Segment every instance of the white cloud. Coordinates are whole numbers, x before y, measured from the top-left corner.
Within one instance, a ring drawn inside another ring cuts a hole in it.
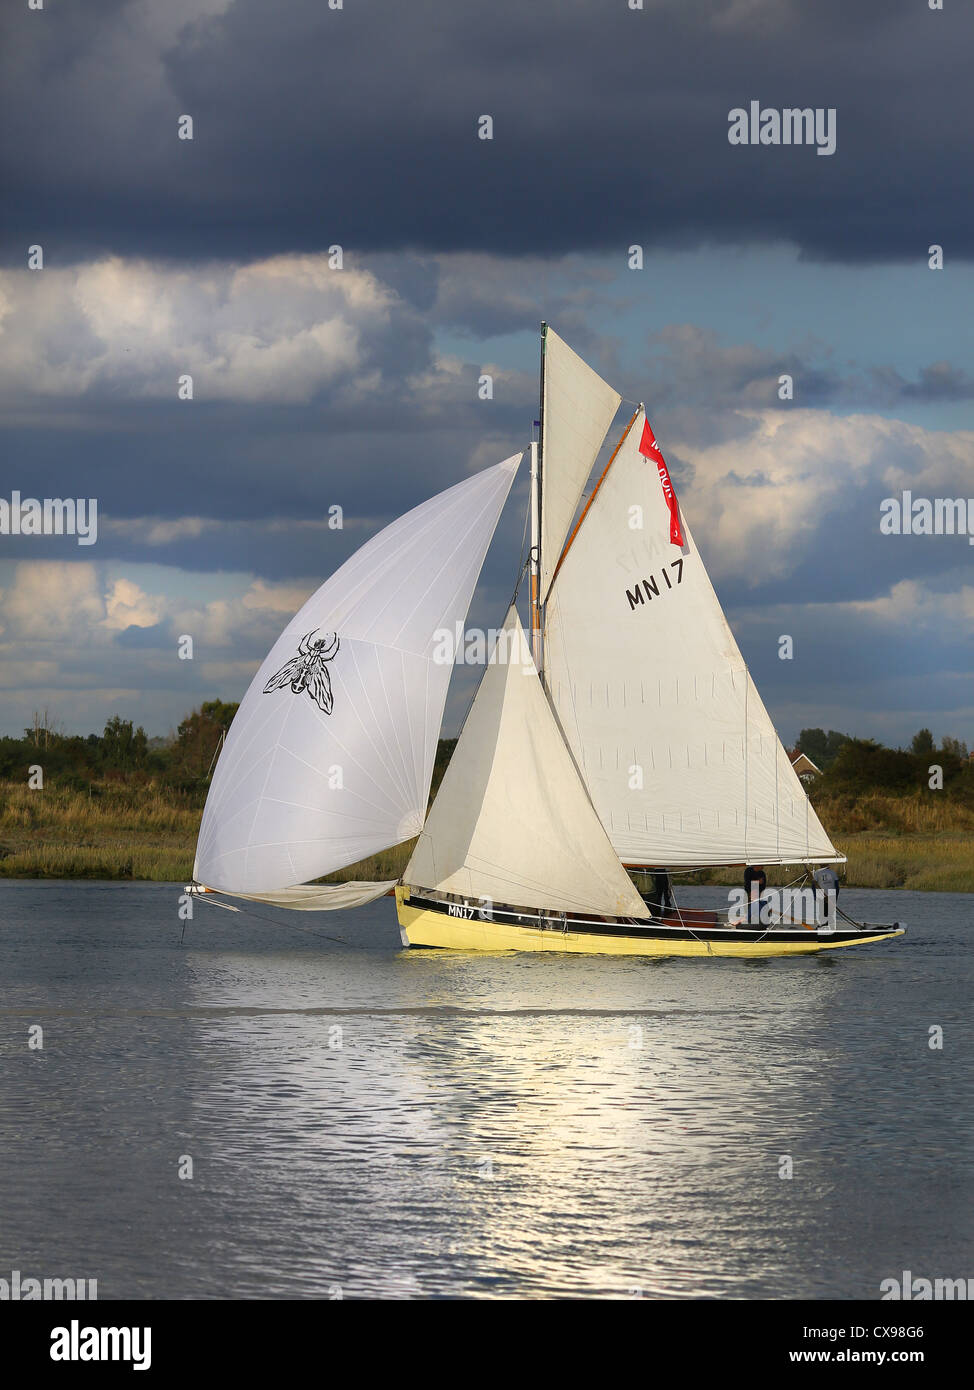
[[[175,400],[180,376],[193,377],[194,400],[232,399],[250,401],[302,402],[342,378],[348,400],[361,399],[380,385],[380,373],[366,368],[364,341],[384,332],[398,306],[397,296],[365,269],[330,270],[327,255],[279,256],[247,266],[215,265],[180,268],[114,257],[65,269],[47,269],[38,272],[0,271],[0,367],[7,395],[74,397],[99,391]]]
[[[174,650],[177,636],[185,632],[209,646],[228,647],[239,641],[250,648],[255,631],[272,635],[309,595],[308,587],[290,584],[279,585],[241,575],[235,595],[195,603],[160,589],[157,572],[153,577],[157,587],[153,593],[127,575],[113,574],[111,566],[88,562],[21,562],[14,569],[13,582],[0,592],[4,639],[22,652],[29,652],[36,646],[57,643],[61,649],[83,652],[95,647],[108,647],[129,628],[151,628],[161,624],[171,633]]]
[[[0,686],[5,692],[3,728],[14,734],[26,725],[33,708],[50,708],[69,731],[89,726],[101,729],[109,715],[116,711],[159,733],[204,698],[239,699],[263,657],[289,618],[308,598],[309,586],[275,584],[243,574],[220,576],[219,585],[230,593],[205,598],[212,576],[198,575],[200,599],[186,598],[186,573],[172,570],[173,586],[168,585],[166,571],[155,565],[127,566],[124,574],[107,562],[18,562],[0,593]],[[194,637],[194,660],[178,660],[177,640],[184,633]],[[132,629],[148,629],[145,640],[133,641]]]
[[[820,542],[822,528],[864,493],[874,506],[878,531],[880,499],[900,487],[912,487],[916,494],[963,495],[974,470],[974,431],[941,432],[875,415],[836,416],[826,411],[735,411],[752,428],[742,436],[704,447],[685,444],[677,437],[663,444],[692,466],[692,478],[677,488],[693,529],[706,536],[705,556],[714,576],[732,576],[754,585],[792,573]]]
[[[129,579],[122,577],[114,581],[105,596],[105,617],[102,621],[102,625],[112,630],[124,630],[130,626],[151,627],[159,622],[162,612],[161,602],[146,595],[141,588]]]
[[[944,637],[960,633],[969,638],[974,629],[974,585],[962,584],[958,590],[944,592],[912,578],[895,583],[888,593],[869,600],[853,601],[831,605],[838,615],[847,612],[871,617],[900,631],[925,632],[937,631]]]
[[[80,562],[73,564],[43,561],[17,564],[13,584],[0,592],[0,611],[3,615],[4,635],[7,639],[18,638],[27,643],[69,640],[72,645],[96,628],[106,617],[106,596],[101,587],[96,564]]]
[[[241,603],[243,608],[268,612],[276,615],[281,614],[292,615],[302,606],[309,596],[309,590],[303,587],[283,584],[273,585],[257,578],[243,596]]]

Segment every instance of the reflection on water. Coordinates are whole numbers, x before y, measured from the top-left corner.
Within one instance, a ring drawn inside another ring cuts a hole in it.
[[[965,1278],[970,1267],[972,1097],[967,946],[973,903],[963,895],[846,894],[874,920],[906,916],[912,932],[899,942],[788,962],[665,961],[401,951],[391,902],[328,920],[325,930],[348,943],[199,907],[181,948],[173,888],[159,885],[10,884],[0,885],[3,992],[0,1033],[6,1081],[0,1127],[0,1270],[97,1277],[101,1296],[585,1296],[878,1297],[880,1280],[905,1268]],[[26,1049],[28,1025],[43,1025],[44,1051]],[[928,1047],[930,1026],[944,1027],[943,1051]],[[193,1158],[193,1180],[179,1180],[180,1156]]]

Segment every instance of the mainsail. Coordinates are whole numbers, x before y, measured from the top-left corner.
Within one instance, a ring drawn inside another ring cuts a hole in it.
[[[541,491],[541,597],[547,596],[557,561],[587,481],[622,397],[596,374],[551,328],[546,328],[544,340],[543,397],[543,441]]]
[[[748,672],[684,518],[682,548],[670,543],[671,514],[655,465],[639,451],[646,417],[640,408],[561,563],[546,605],[545,674],[550,695],[567,741],[613,847],[624,862],[675,867],[749,862],[769,864],[841,860],[809,803]],[[559,465],[546,447],[546,473]]]
[[[518,906],[644,918],[649,914],[608,841],[553,718],[515,609],[512,605],[426,823],[404,875],[404,881],[423,888]]]
[[[252,682],[235,717],[212,782],[201,826],[194,876],[202,884],[231,893],[272,898],[410,838],[422,829],[452,663],[434,659],[438,633],[462,623],[521,456],[517,455],[442,492],[383,529],[351,557],[310,598],[280,636]],[[289,905],[345,906],[376,894],[368,884],[283,896]]]

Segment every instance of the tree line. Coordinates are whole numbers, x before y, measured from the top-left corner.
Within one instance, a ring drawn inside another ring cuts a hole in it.
[[[951,736],[942,736],[939,746],[929,728],[922,728],[914,735],[908,748],[892,748],[870,739],[855,738],[836,731],[814,728],[802,730],[794,752],[802,752],[821,769],[823,775],[812,784],[817,792],[880,791],[903,794],[923,790],[942,790],[974,803],[974,766],[965,743]]]
[[[206,782],[223,739],[239,704],[215,700],[206,702],[186,716],[168,737],[149,738],[143,728],[114,714],[107,722],[102,734],[68,735],[48,713],[37,713],[21,739],[0,738],[0,779],[25,780],[29,766],[38,765],[42,767],[45,781],[80,788],[99,781],[157,782],[185,789]]]
[[[42,765],[45,780],[80,787],[101,781],[154,782],[186,789],[207,784],[223,740],[239,704],[214,699],[191,711],[168,737],[149,738],[143,728],[115,714],[107,722],[101,734],[68,735],[47,712],[37,712],[22,738],[0,738],[0,779],[25,781],[30,766]],[[931,788],[938,775],[944,791],[974,802],[974,764],[963,741],[945,735],[938,744],[929,729],[918,730],[908,748],[889,748],[874,740],[854,738],[836,730],[802,729],[793,752],[803,752],[823,773],[813,784],[815,793],[881,791],[904,794]],[[455,739],[440,739],[433,782],[437,785],[455,746]]]

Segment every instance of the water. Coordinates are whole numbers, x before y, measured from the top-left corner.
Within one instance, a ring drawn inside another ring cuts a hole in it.
[[[974,897],[844,890],[842,906],[872,920],[907,919],[905,939],[803,959],[751,962],[403,952],[389,899],[351,914],[303,917],[299,926],[347,938],[347,945],[294,929],[295,917],[263,909],[265,921],[199,904],[180,947],[176,885],[7,882],[0,884],[0,1274],[98,1278],[99,1297],[407,1297],[716,1296],[744,1298],[877,1298],[883,1277],[973,1277],[970,950]],[[708,906],[726,900],[724,889],[697,889],[692,899]],[[43,1050],[28,1049],[28,1027],[43,1027]],[[943,1050],[930,1049],[930,1028],[943,1027]],[[181,1156],[190,1156],[193,1178],[179,1178]],[[778,1176],[786,1154],[794,1177]]]

